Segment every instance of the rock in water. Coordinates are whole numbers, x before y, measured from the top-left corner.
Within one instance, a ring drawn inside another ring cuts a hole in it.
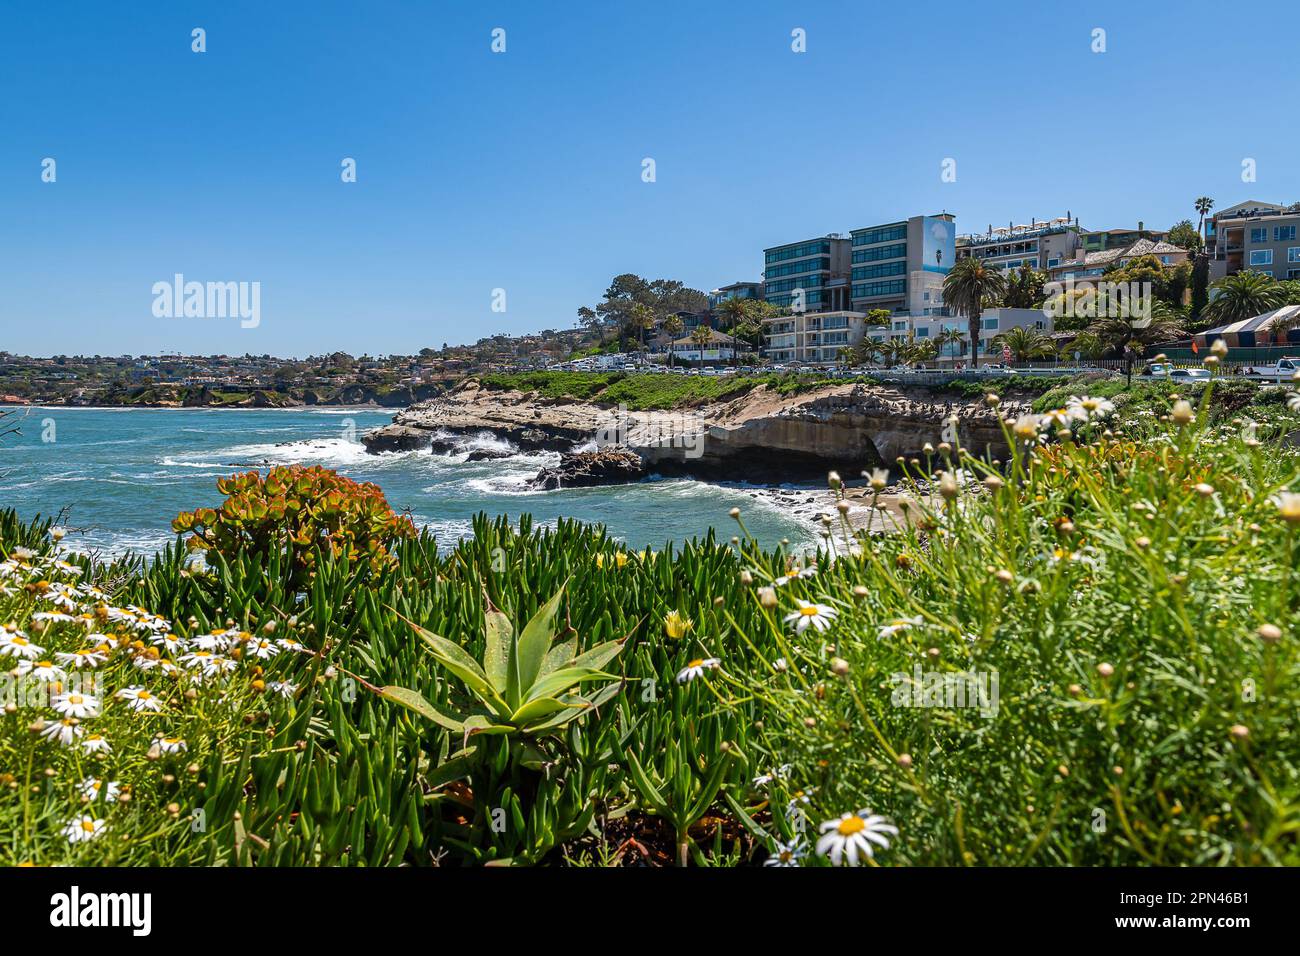
[[[640,456],[627,450],[610,448],[591,452],[564,453],[556,466],[542,469],[528,487],[537,490],[553,490],[561,488],[583,487],[625,483],[638,480],[645,475],[644,466]]]

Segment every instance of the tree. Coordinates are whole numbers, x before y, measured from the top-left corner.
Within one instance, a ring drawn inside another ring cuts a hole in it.
[[[960,355],[965,339],[964,334],[958,329],[954,327],[949,327],[941,330],[937,335],[935,340],[941,350],[952,345],[954,359]]]
[[[1006,349],[1015,361],[1031,361],[1035,359],[1055,356],[1055,349],[1051,338],[1037,328],[1018,326],[1009,329],[996,337],[995,342]]]
[[[1193,262],[1191,276],[1191,292],[1189,326],[1193,329],[1198,330],[1202,327],[1202,317],[1208,301],[1209,255],[1203,248],[1197,255]]]
[[[1034,269],[1026,262],[1008,279],[1003,304],[1010,308],[1033,308],[1041,306],[1044,300],[1044,288],[1048,280],[1047,274]]]
[[[712,342],[713,336],[713,331],[709,326],[701,324],[694,329],[690,336],[692,343],[701,351]]]
[[[1117,353],[1126,360],[1126,372],[1130,381],[1133,359],[1147,346],[1173,339],[1184,334],[1183,330],[1172,317],[1172,312],[1164,302],[1152,303],[1149,317],[1139,314],[1126,314],[1100,319],[1089,328],[1089,333],[1097,339],[1107,351]]]
[[[1199,215],[1197,231],[1204,237],[1204,222],[1206,217],[1214,206],[1214,200],[1205,196],[1195,199],[1194,206]]]
[[[1168,241],[1172,244],[1188,250],[1193,255],[1201,250],[1204,244],[1199,229],[1192,224],[1190,220],[1184,219],[1173,225],[1170,229],[1168,235]]]
[[[672,345],[673,341],[679,336],[684,329],[684,323],[680,316],[674,314],[667,317],[663,323],[663,327],[669,338],[668,353],[668,361],[671,366],[674,356]]]
[[[1214,325],[1223,325],[1249,318],[1280,308],[1286,301],[1287,289],[1271,277],[1255,271],[1245,271],[1220,279],[1210,287],[1217,293],[1204,309],[1204,316]]]
[[[987,303],[1000,301],[1005,294],[1006,284],[1004,276],[996,270],[990,268],[981,260],[973,256],[959,259],[945,278],[943,289],[945,302],[960,314],[966,314],[969,318],[968,328],[971,347],[972,367],[977,367],[982,312]]]
[[[746,320],[750,313],[750,308],[746,300],[738,296],[734,296],[725,300],[718,306],[717,311],[723,318],[723,328],[733,328]]]
[[[890,322],[892,315],[889,309],[879,308],[868,310],[865,321],[869,325],[885,325]]]
[[[637,335],[643,357],[645,350],[645,333],[655,326],[655,313],[650,307],[639,302],[630,307],[627,324],[629,328]]]

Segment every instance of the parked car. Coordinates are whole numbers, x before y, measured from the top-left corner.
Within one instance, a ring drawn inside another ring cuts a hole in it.
[[[1288,382],[1300,372],[1300,356],[1285,356],[1273,365],[1265,366],[1247,366],[1242,369],[1240,374],[1247,377],[1277,383]]]

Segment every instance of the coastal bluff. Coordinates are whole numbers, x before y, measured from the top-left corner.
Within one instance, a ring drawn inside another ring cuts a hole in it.
[[[392,423],[361,436],[370,453],[427,449],[435,453],[453,453],[458,439],[487,435],[508,442],[520,451],[549,451],[562,453],[561,470],[568,462],[579,481],[546,482],[545,487],[621,482],[652,474],[687,476],[705,480],[773,483],[823,479],[832,468],[848,476],[867,468],[888,467],[899,457],[919,457],[926,443],[937,446],[945,437],[945,422],[955,415],[961,444],[978,454],[1003,454],[1006,448],[997,413],[1016,415],[1028,407],[1009,399],[997,411],[980,401],[935,394],[926,391],[856,383],[834,384],[787,396],[762,383],[731,400],[652,411],[631,411],[598,400],[545,397],[534,391],[491,388],[470,377],[442,397],[412,405],[395,415]],[[617,467],[591,468],[591,453],[614,448],[635,454],[643,464],[639,470],[622,458]]]

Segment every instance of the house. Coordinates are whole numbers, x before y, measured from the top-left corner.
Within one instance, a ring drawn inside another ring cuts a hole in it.
[[[671,355],[674,361],[703,362],[731,361],[735,359],[737,354],[737,342],[733,337],[720,332],[715,329],[710,329],[710,341],[702,348],[689,335],[673,341],[670,345]]]

